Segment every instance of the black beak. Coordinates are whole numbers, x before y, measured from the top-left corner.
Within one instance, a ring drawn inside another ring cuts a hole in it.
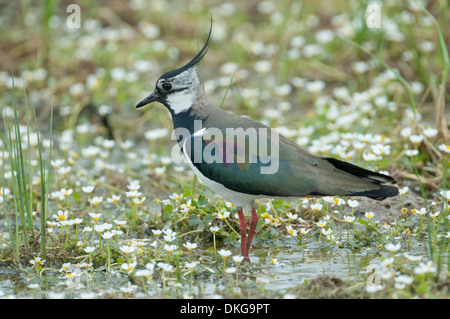
[[[160,97],[156,92],[154,92],[152,93],[141,101],[135,106],[135,108],[139,108],[144,106],[150,103],[155,101],[159,101]]]

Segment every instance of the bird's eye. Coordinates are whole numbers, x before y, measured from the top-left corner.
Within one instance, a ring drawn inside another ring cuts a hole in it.
[[[170,91],[172,89],[172,85],[170,83],[166,82],[162,84],[162,88],[166,91]]]

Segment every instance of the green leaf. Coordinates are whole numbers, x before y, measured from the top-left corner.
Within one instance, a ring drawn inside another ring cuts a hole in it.
[[[205,216],[202,220],[202,224],[206,227],[211,223],[213,216],[212,214],[209,214]]]
[[[196,226],[200,224],[201,222],[201,221],[200,217],[196,214],[192,214],[189,221],[189,226]]]
[[[367,221],[360,218],[356,221],[359,223],[366,226],[368,228],[379,233],[379,232],[374,226],[369,224]]]
[[[197,203],[199,206],[203,206],[207,204],[208,203],[208,199],[203,195],[200,195],[198,198]]]
[[[77,202],[80,202],[81,198],[82,198],[79,192],[73,192],[72,195],[73,199]]]
[[[363,225],[368,226],[369,226],[368,222],[360,218],[356,221],[359,221],[357,222]]]
[[[189,197],[190,197],[192,193],[191,192],[189,189],[185,189],[183,193],[183,197],[186,197],[184,198]]]

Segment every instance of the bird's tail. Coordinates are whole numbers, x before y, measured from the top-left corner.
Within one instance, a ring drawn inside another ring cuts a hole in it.
[[[328,158],[323,158],[332,164],[336,168],[340,170],[344,171],[367,181],[380,187],[378,189],[358,192],[347,194],[347,196],[363,196],[378,200],[382,200],[389,197],[393,197],[399,194],[398,188],[396,186],[384,185],[381,184],[395,184],[397,183],[395,179],[389,176],[368,170],[352,164],[347,162],[346,162],[333,158],[326,157]]]

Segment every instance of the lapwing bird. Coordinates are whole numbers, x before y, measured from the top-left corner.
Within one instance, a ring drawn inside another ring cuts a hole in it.
[[[268,198],[294,199],[301,197],[341,196],[363,196],[378,200],[398,195],[398,187],[387,185],[397,183],[392,177],[362,168],[335,158],[316,156],[301,148],[295,143],[263,124],[248,118],[237,116],[218,107],[208,100],[204,93],[195,67],[205,56],[209,47],[212,28],[212,24],[206,43],[194,58],[184,66],[168,72],[158,78],[154,92],[137,104],[136,109],[153,102],[161,102],[171,114],[175,133],[181,151],[192,169],[202,183],[232,203],[236,208],[239,219],[239,227],[241,235],[241,252],[247,261],[258,220],[255,203],[255,199]],[[252,210],[247,234],[247,221],[243,212],[248,209]]]

